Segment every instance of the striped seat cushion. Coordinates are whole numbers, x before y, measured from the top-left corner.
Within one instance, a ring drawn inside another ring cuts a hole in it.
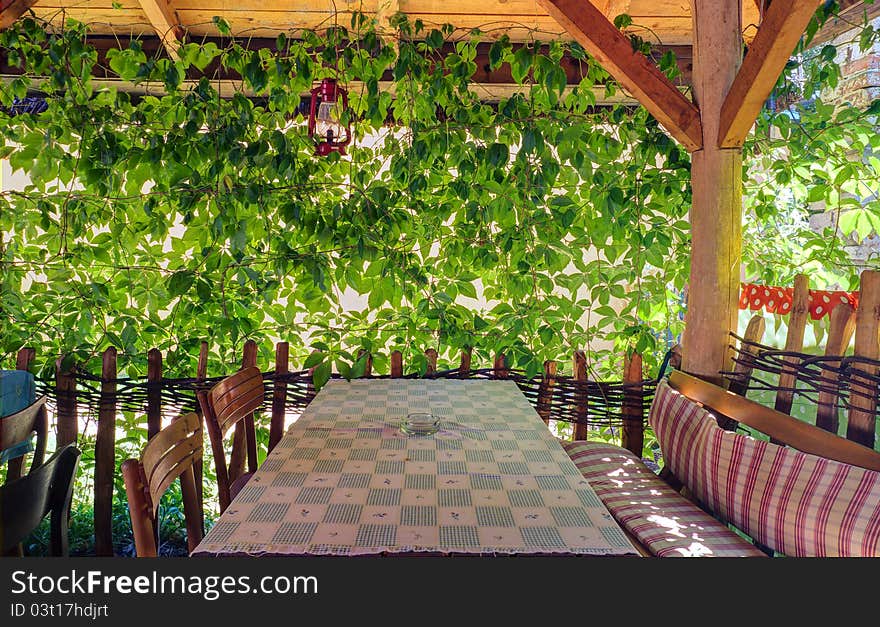
[[[655,556],[664,557],[709,556],[765,556],[765,554],[679,494],[643,464],[641,460],[627,450],[616,446],[597,442],[576,441],[562,443],[563,447],[616,520]]]
[[[648,418],[670,469],[706,507],[762,544],[788,556],[821,557],[880,556],[880,473],[838,462],[721,429],[710,412],[675,391],[664,380],[658,387]]]

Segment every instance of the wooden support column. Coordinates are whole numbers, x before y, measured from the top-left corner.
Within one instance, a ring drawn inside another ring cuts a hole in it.
[[[739,0],[691,0],[694,29],[694,84],[695,98],[700,109],[704,142],[702,148],[692,153],[691,262],[686,323],[683,341],[683,370],[716,383],[721,383],[720,370],[730,370],[731,359],[729,331],[736,329],[740,283],[742,199],[742,152],[740,147],[722,149],[717,146],[722,105],[742,60],[741,5]]]

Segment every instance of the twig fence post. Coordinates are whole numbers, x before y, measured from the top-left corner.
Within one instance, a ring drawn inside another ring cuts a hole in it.
[[[276,345],[275,368],[275,378],[273,386],[272,412],[268,445],[268,451],[272,450],[282,438],[285,425],[285,406],[287,390],[287,383],[282,379],[289,371],[289,342],[280,342]]]
[[[155,348],[148,350],[147,395],[147,423],[148,439],[152,439],[162,428],[161,396],[162,390],[162,365],[163,359],[161,351]]]
[[[95,450],[94,504],[95,548],[96,556],[113,556],[112,517],[112,508],[116,462],[115,454],[116,434],[117,348],[109,347],[103,353],[102,362],[101,389]]]
[[[56,361],[57,416],[56,414],[57,446],[62,447],[68,444],[75,444],[77,439],[78,431],[75,367],[63,368],[64,356],[60,356]]]

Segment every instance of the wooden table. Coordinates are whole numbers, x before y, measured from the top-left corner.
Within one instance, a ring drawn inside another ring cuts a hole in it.
[[[355,555],[407,553],[634,555],[638,553],[516,385],[512,381],[377,379],[329,382],[292,426],[192,554],[197,555]],[[409,412],[428,411],[441,417],[440,432],[427,436],[407,436],[400,432],[400,422]]]

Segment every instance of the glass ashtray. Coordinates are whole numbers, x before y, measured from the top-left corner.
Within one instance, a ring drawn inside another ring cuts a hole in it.
[[[439,417],[433,414],[425,412],[418,412],[408,414],[401,423],[400,429],[404,434],[411,435],[430,435],[436,433],[439,429],[440,421]]]

